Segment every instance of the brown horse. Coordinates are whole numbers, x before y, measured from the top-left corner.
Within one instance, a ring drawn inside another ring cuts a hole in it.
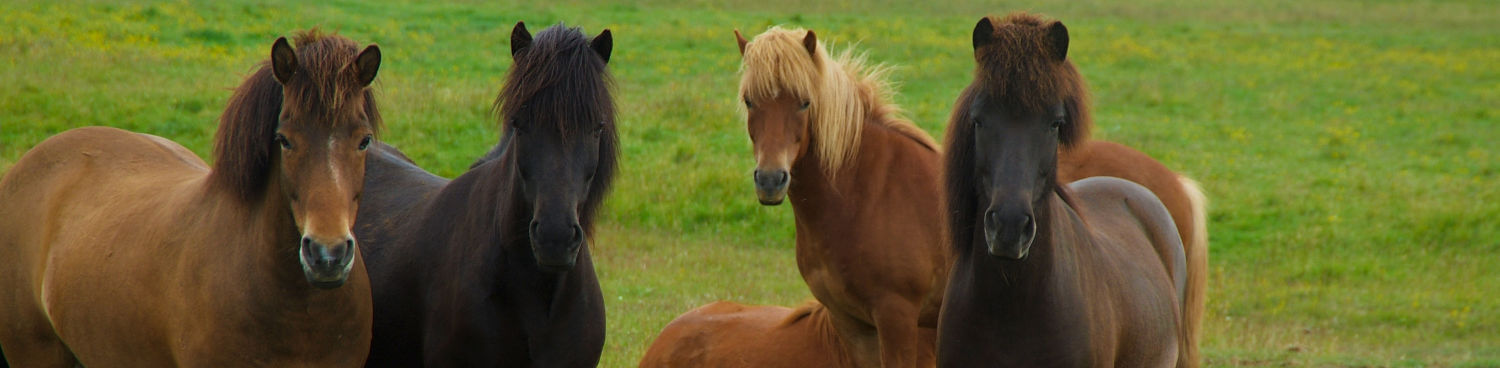
[[[351,233],[363,183],[365,150],[381,123],[369,86],[379,67],[380,51],[372,45],[362,50],[348,39],[312,31],[298,35],[295,49],[282,37],[272,46],[271,57],[236,90],[219,122],[213,169],[184,147],[160,137],[103,127],[78,128],[47,139],[26,153],[0,181],[0,296],[0,341],[11,364],[23,367],[126,366],[358,366],[364,363],[370,339],[371,305],[367,276]]]
[[[1066,58],[1068,35],[1064,25],[1017,13],[1002,19],[983,18],[974,30],[973,42],[979,67],[974,81],[961,95],[950,120],[945,170],[950,234],[955,255],[939,326],[938,358],[940,366],[966,367],[982,365],[1031,366],[1164,367],[1178,364],[1179,354],[1190,342],[1181,313],[1187,286],[1187,259],[1177,227],[1165,206],[1146,187],[1118,178],[1088,178],[1063,187],[1058,184],[1059,154],[1085,141],[1090,127],[1080,76]]]
[[[743,57],[743,75],[739,91],[748,112],[747,124],[757,163],[753,178],[761,204],[777,205],[790,196],[796,222],[796,248],[799,270],[814,295],[828,309],[829,320],[845,342],[855,366],[907,367],[932,364],[932,330],[917,325],[923,311],[934,317],[942,290],[934,288],[945,275],[948,259],[943,243],[939,189],[940,154],[932,138],[899,115],[899,108],[887,102],[890,92],[883,78],[885,66],[867,66],[862,58],[847,50],[832,57],[811,30],[772,28],[748,42],[735,31]]]

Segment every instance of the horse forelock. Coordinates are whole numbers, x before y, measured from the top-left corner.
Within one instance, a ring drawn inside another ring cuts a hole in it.
[[[350,67],[361,51],[360,45],[349,39],[336,35],[324,33],[316,28],[297,33],[294,37],[295,50],[298,60],[298,72],[292,83],[286,87],[287,97],[301,103],[316,107],[318,111],[341,113],[351,113],[357,111],[353,108],[346,108],[345,103],[363,101],[368,104],[373,102],[369,99],[361,99],[370,92],[365,86],[361,85]]]
[[[579,28],[558,24],[538,32],[533,43],[516,55],[505,84],[493,105],[502,129],[518,123],[526,124],[523,129],[543,128],[558,129],[565,139],[581,133],[591,133],[597,124],[604,123],[607,131],[613,134],[615,108],[611,94],[612,82],[604,60],[590,47],[589,40]],[[534,127],[540,123],[554,123],[549,127]],[[524,112],[530,116],[518,116]]]
[[[1087,90],[1083,79],[1070,59],[1054,60],[1052,48],[1048,36],[1048,28],[1057,22],[1022,12],[1018,12],[1002,17],[988,17],[994,26],[994,43],[976,49],[976,67],[973,87],[963,98],[970,101],[976,93],[984,93],[989,101],[1003,104],[1006,108],[1033,113],[1047,111],[1060,102],[1065,104],[1068,123],[1062,132],[1063,144],[1070,148],[1088,138],[1092,125]]]
[[[296,34],[295,38],[298,69],[292,80],[285,85],[276,80],[269,61],[263,61],[257,68],[234,92],[220,118],[220,124],[215,138],[213,180],[242,199],[249,200],[260,197],[272,173],[274,139],[284,104],[294,106],[299,110],[321,115],[303,121],[335,124],[351,120],[338,118],[361,111],[372,130],[378,134],[382,122],[372,91],[359,83],[353,74],[345,72],[345,68],[357,57],[360,50],[352,40],[313,29]],[[359,106],[344,106],[349,101],[358,102]]]
[[[818,41],[811,55],[803,43],[808,31],[804,29],[773,26],[746,45],[742,59],[740,97],[763,100],[787,94],[810,102],[809,113],[813,142],[825,173],[831,179],[857,154],[862,128],[867,116],[877,116],[878,122],[935,150],[932,140],[902,116],[900,107],[889,103],[892,92],[886,77],[890,68],[882,64],[869,65],[864,54],[855,53],[850,47],[831,57],[822,41]]]
[[[596,170],[587,198],[581,206],[578,218],[585,231],[591,231],[594,216],[609,189],[618,164],[618,149],[615,107],[611,92],[612,82],[604,60],[590,46],[590,42],[579,29],[557,24],[537,33],[531,45],[515,55],[515,61],[493,106],[503,132],[501,144],[481,161],[504,156],[511,139],[522,139],[512,135],[505,129],[514,124],[523,124],[521,130],[536,129],[556,129],[564,142],[574,142],[579,137],[591,133],[602,123]],[[539,123],[551,123],[551,126],[535,126]]]

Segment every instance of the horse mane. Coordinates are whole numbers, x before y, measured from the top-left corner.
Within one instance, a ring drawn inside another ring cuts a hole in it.
[[[590,47],[590,41],[578,28],[559,23],[538,32],[530,45],[513,56],[514,63],[507,75],[505,84],[494,102],[493,109],[504,134],[499,146],[486,158],[500,154],[512,139],[507,128],[534,129],[557,129],[566,142],[576,135],[591,134],[598,123],[603,123],[600,139],[598,163],[588,198],[580,210],[579,217],[583,227],[589,231],[595,213],[612,183],[618,159],[615,107],[611,91],[613,83],[604,59]],[[534,126],[540,123],[555,123],[551,126]]]
[[[954,115],[967,112],[975,94],[981,92],[1010,108],[1028,112],[1048,111],[1055,103],[1063,102],[1066,112],[1065,123],[1059,133],[1063,147],[1071,149],[1079,146],[1090,137],[1093,124],[1085,82],[1070,58],[1059,62],[1053,59],[1047,28],[1058,22],[1023,12],[1015,12],[1003,17],[993,16],[988,17],[994,28],[995,42],[975,50],[976,67],[973,85],[980,86],[980,90],[967,90],[960,99]]]
[[[299,106],[308,106],[324,110],[335,111],[354,94],[362,95],[363,110],[373,131],[378,135],[382,121],[371,89],[362,87],[353,75],[341,72],[360,52],[359,44],[341,36],[326,34],[315,28],[295,34],[295,52],[297,56],[298,68],[290,87],[285,88],[274,76],[269,60],[260,62],[256,69],[234,92],[221,116],[215,139],[214,154],[216,158],[209,180],[246,201],[258,199],[264,192],[276,161],[273,155],[275,148],[274,138],[280,119],[284,99],[296,101]]]
[[[1089,100],[1083,80],[1070,59],[1058,62],[1049,59],[1050,52],[1046,29],[1057,21],[1045,21],[1035,15],[1018,12],[1002,17],[987,17],[995,27],[996,42],[974,50],[977,65],[973,82],[962,91],[950,115],[946,136],[947,140],[944,171],[949,223],[950,245],[962,255],[973,243],[973,228],[976,224],[980,195],[972,183],[976,182],[975,168],[974,125],[969,123],[969,113],[977,95],[982,93],[1011,109],[1030,112],[1047,111],[1054,104],[1062,100],[1066,113],[1065,124],[1060,128],[1059,137],[1063,151],[1079,147],[1088,139],[1093,124],[1088,105]],[[1066,187],[1057,181],[1056,170],[1052,170],[1049,184],[1061,199],[1070,206],[1075,202]]]
[[[892,95],[890,83],[885,79],[891,68],[883,64],[868,65],[863,54],[856,54],[850,47],[831,58],[822,41],[818,42],[811,58],[802,42],[808,30],[798,28],[790,29],[774,26],[756,37],[744,48],[740,96],[761,99],[775,98],[784,93],[810,101],[809,114],[813,143],[826,175],[832,177],[856,155],[865,118],[872,115],[880,124],[914,140],[926,148],[937,151],[937,145],[931,137],[904,117],[900,107],[889,102]]]

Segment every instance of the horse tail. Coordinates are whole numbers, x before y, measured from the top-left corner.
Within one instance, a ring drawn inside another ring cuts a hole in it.
[[[1205,311],[1208,270],[1208,229],[1207,212],[1208,200],[1199,183],[1188,177],[1179,175],[1178,179],[1189,199],[1193,224],[1191,239],[1183,239],[1188,259],[1188,286],[1183,308],[1184,345],[1179,355],[1179,367],[1199,367],[1198,345],[1202,334],[1202,319]]]

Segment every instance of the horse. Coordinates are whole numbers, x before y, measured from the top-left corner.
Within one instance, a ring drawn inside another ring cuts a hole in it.
[[[891,92],[884,78],[888,67],[868,64],[850,49],[831,56],[812,30],[772,28],[748,41],[735,30],[743,62],[739,96],[745,106],[748,130],[757,164],[753,176],[759,203],[777,206],[789,197],[796,222],[796,257],[799,270],[815,298],[824,305],[856,366],[908,367],[932,364],[932,328],[919,326],[919,319],[935,320],[942,289],[934,288],[946,274],[948,258],[943,242],[939,190],[940,153],[934,139],[902,116],[899,107],[888,102]]]
[[[982,18],[973,31],[973,42],[978,68],[973,82],[962,92],[950,118],[944,170],[950,241],[955,257],[939,322],[938,362],[941,367],[964,367],[981,365],[1165,367],[1178,364],[1179,355],[1190,342],[1182,312],[1187,289],[1187,255],[1175,221],[1163,203],[1149,189],[1131,181],[1109,177],[1086,178],[1063,187],[1058,174],[1060,155],[1086,141],[1090,126],[1079,73],[1066,56],[1069,37],[1064,24],[1021,12],[1002,18]]]
[[[845,350],[842,341],[830,322],[828,310],[816,301],[810,301],[796,308],[773,306],[754,306],[724,301],[720,301],[697,308],[678,317],[668,324],[648,349],[640,362],[639,367],[717,367],[721,368],[736,367],[754,368],[852,367],[854,362]]]
[[[606,66],[612,49],[612,33],[607,29],[590,40],[578,29],[559,24],[543,30],[533,38],[523,23],[516,23],[511,36],[512,67],[495,105],[503,134],[498,145],[460,176],[448,182],[417,167],[395,148],[378,144],[367,159],[366,193],[355,234],[363,239],[374,291],[374,336],[369,358],[369,367],[475,366],[593,367],[598,364],[604,341],[605,317],[602,293],[592,263],[587,242],[596,213],[612,182],[618,155],[614,105]]]
[[[223,366],[347,367],[363,365],[370,341],[371,313],[370,287],[352,230],[362,188],[366,150],[382,123],[370,87],[380,66],[380,48],[314,30],[296,34],[294,47],[283,37],[274,41],[269,58],[234,91],[218,123],[213,168],[186,148],[165,138],[106,127],[80,127],[48,138],[24,154],[0,181],[0,259],[7,260],[0,272],[0,340],[10,364],[23,367],[126,366]]]

